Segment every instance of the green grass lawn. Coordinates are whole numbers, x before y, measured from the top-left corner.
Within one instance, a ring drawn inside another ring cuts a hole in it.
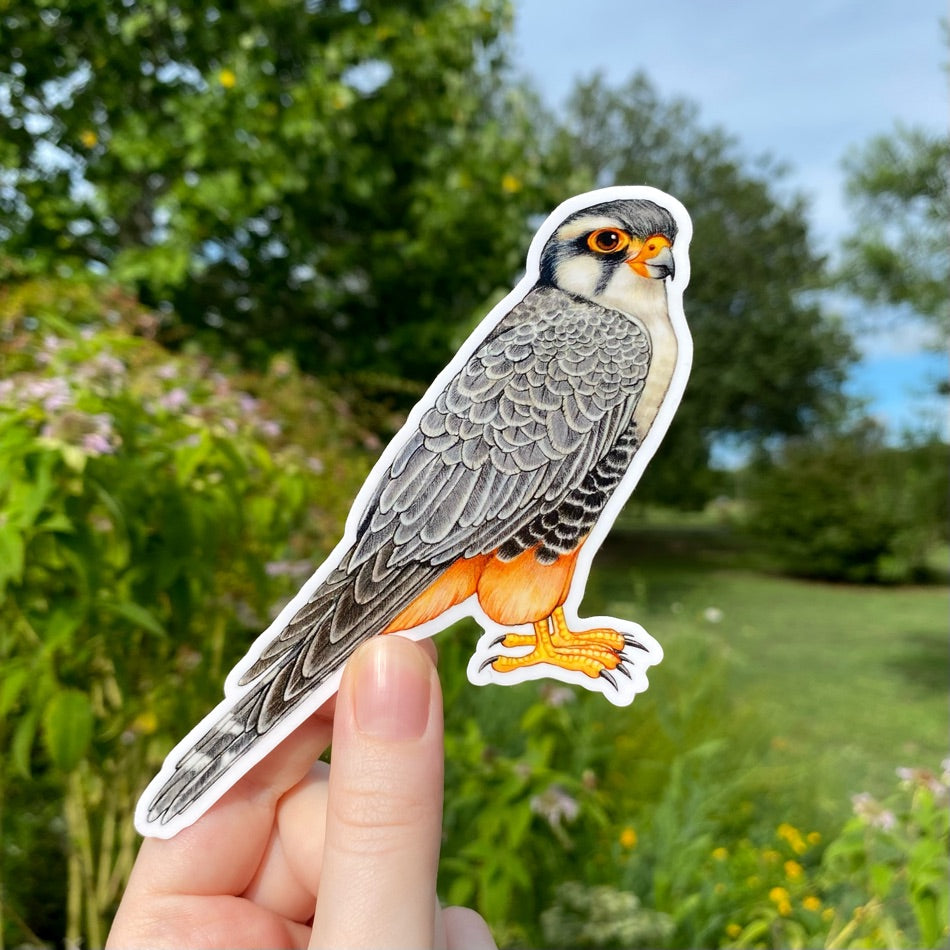
[[[865,790],[883,794],[894,786],[894,769],[902,764],[935,768],[948,753],[948,597],[942,587],[882,588],[804,582],[755,571],[754,555],[730,544],[721,532],[685,528],[613,533],[595,561],[584,610],[592,614],[604,611],[641,622],[664,646],[666,660],[650,675],[653,700],[665,703],[666,668],[693,665],[686,653],[702,642],[725,660],[730,686],[743,709],[771,734],[770,748],[762,767],[770,770],[771,783],[800,792],[808,790],[817,815],[840,815],[853,793]]]
[[[817,947],[871,896],[871,886],[854,870],[829,879],[821,850],[840,840],[857,792],[893,802],[901,765],[937,770],[948,753],[947,704],[948,682],[947,597],[943,587],[862,587],[797,581],[769,573],[752,550],[719,529],[686,524],[635,529],[628,523],[615,530],[595,560],[580,616],[612,615],[641,623],[664,646],[665,660],[649,672],[650,688],[628,708],[615,708],[596,692],[553,690],[538,682],[485,690],[466,683],[463,672],[478,632],[470,622],[438,638],[448,737],[444,886],[488,916],[503,946],[540,945],[540,915],[558,901],[557,884],[573,880],[638,896],[644,907],[675,923],[662,940],[659,932],[637,946],[714,946],[726,940],[727,930],[772,915],[771,946],[786,946],[783,926],[801,918]],[[908,898],[897,887],[880,906],[909,935],[900,946],[919,946]],[[573,800],[577,817],[556,828],[538,804]],[[797,889],[796,908],[778,912],[775,901]],[[832,902],[819,921],[803,900]],[[811,843],[791,854],[788,828]],[[881,936],[868,924],[871,942]]]

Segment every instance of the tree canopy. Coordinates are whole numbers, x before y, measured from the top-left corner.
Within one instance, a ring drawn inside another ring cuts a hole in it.
[[[503,0],[406,0],[389,3],[250,0],[234,7],[207,0],[194,3],[89,1],[7,4],[0,67],[4,183],[5,251],[34,270],[94,267],[137,287],[145,303],[172,309],[191,327],[207,327],[251,357],[289,347],[310,370],[373,368],[423,378],[447,355],[449,332],[518,269],[529,215],[543,209],[553,194],[544,137],[535,137],[517,91],[500,86],[498,68],[510,14]]]
[[[847,190],[856,214],[856,226],[847,241],[845,276],[853,290],[869,301],[887,305],[907,305],[917,313],[932,320],[946,335],[950,304],[950,245],[946,239],[950,218],[950,136],[934,134],[920,128],[897,126],[890,134],[878,136],[853,151],[846,160]]]
[[[661,96],[643,75],[615,89],[596,78],[579,84],[563,118],[552,114],[506,68],[511,10],[502,0],[325,0],[248,0],[236,7],[205,0],[186,5],[160,0],[53,0],[38,5],[17,0],[5,6],[0,66],[0,276],[97,273],[134,290],[142,302],[167,314],[166,343],[198,336],[206,348],[235,349],[252,362],[289,349],[306,371],[353,379],[356,372],[427,382],[444,364],[463,333],[519,275],[533,224],[566,196],[601,183],[650,183],[673,193],[689,207],[696,226],[687,312],[696,342],[696,361],[688,393],[664,452],[674,493],[683,491],[682,472],[704,470],[711,440],[722,435],[754,440],[803,432],[832,405],[850,352],[847,337],[815,301],[824,266],[808,235],[803,201],[788,192],[775,164],[748,162],[728,134],[703,125],[694,105]]]
[[[644,181],[677,195],[689,209],[694,225],[690,283],[684,304],[696,347],[690,383],[662,455],[646,478],[663,494],[682,492],[684,473],[700,471],[713,437],[730,436],[751,440],[801,434],[831,412],[851,354],[850,340],[842,326],[823,311],[815,293],[825,281],[825,263],[809,234],[803,199],[784,189],[784,171],[767,158],[755,163],[743,158],[734,139],[720,129],[703,127],[696,107],[683,99],[664,100],[646,77],[638,74],[622,87],[611,88],[598,76],[579,84],[570,103],[568,120],[575,165],[589,169],[598,184]]]

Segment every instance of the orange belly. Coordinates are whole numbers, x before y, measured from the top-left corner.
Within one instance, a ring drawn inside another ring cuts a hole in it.
[[[440,577],[409,604],[387,627],[383,633],[405,630],[433,619],[448,609],[476,594],[480,605],[489,618],[501,625],[522,625],[537,622],[549,616],[567,597],[579,548],[546,566],[538,562],[534,549],[529,549],[510,561],[502,561],[493,554],[460,559],[450,565]]]

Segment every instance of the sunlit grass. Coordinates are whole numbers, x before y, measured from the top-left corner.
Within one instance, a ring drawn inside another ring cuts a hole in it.
[[[662,701],[667,666],[692,663],[684,654],[699,638],[727,662],[730,687],[739,701],[771,733],[769,763],[783,771],[787,783],[809,790],[819,811],[839,812],[848,807],[849,794],[866,789],[882,793],[892,785],[895,766],[912,763],[935,767],[947,753],[947,594],[939,587],[891,588],[825,584],[792,580],[749,570],[755,555],[730,547],[717,532],[675,532],[614,535],[596,561],[586,604],[592,613],[602,609],[638,620],[663,643],[667,657],[651,678],[658,701]],[[720,724],[728,738],[730,725]]]
[[[581,615],[605,613],[638,621],[663,644],[666,659],[650,673],[650,689],[629,708],[621,711],[578,689],[573,712],[585,734],[578,734],[579,760],[596,744],[620,741],[638,760],[630,765],[630,780],[645,783],[642,796],[657,794],[649,762],[673,759],[679,748],[721,738],[733,768],[746,759],[744,782],[767,812],[828,828],[850,812],[850,795],[866,790],[882,795],[893,787],[895,769],[903,764],[935,768],[947,754],[947,685],[950,666],[946,639],[947,595],[940,587],[892,588],[826,584],[794,580],[753,570],[757,556],[714,529],[683,525],[677,529],[614,532],[595,560]],[[462,684],[452,667],[462,667],[476,639],[475,626],[464,625],[438,638],[447,690],[448,725],[474,715],[489,741],[515,756],[523,740],[516,727],[523,710],[538,697],[538,686],[481,689]]]

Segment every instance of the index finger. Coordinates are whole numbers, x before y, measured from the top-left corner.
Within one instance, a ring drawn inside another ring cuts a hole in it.
[[[137,891],[153,895],[174,894],[207,895],[242,894],[252,880],[269,841],[278,801],[289,790],[302,780],[330,742],[334,704],[332,699],[302,725],[237,783],[200,819],[170,839],[149,838],[144,841],[131,876],[127,893]]]

